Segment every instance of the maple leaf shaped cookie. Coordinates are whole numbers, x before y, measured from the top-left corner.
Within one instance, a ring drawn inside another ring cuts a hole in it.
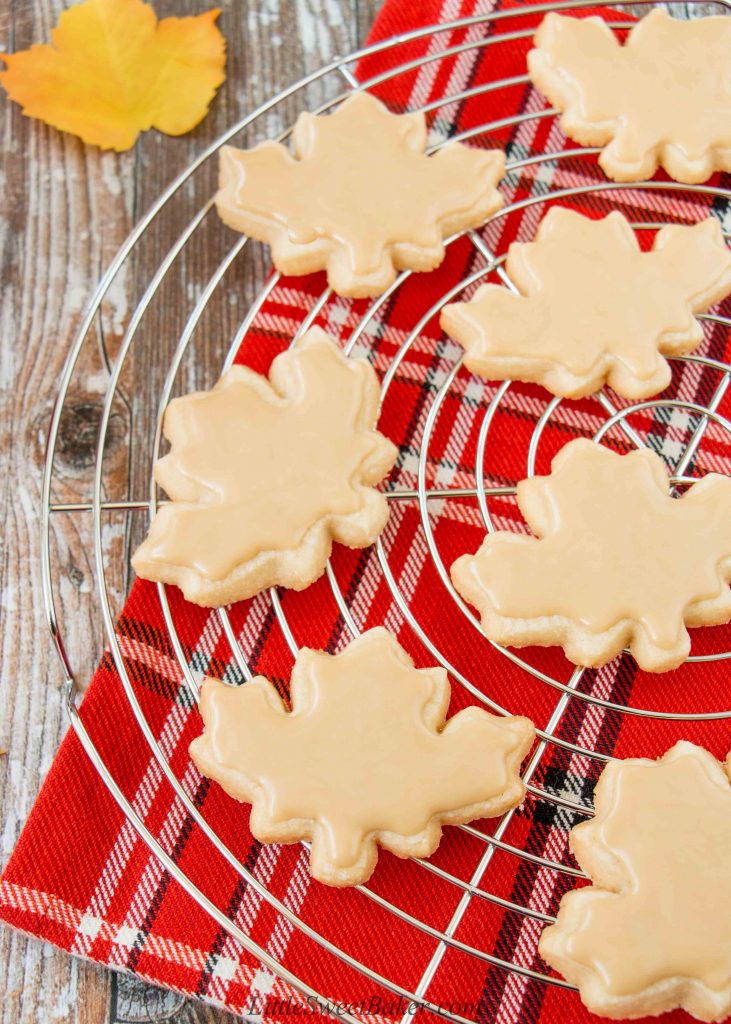
[[[679,742],[658,761],[639,759],[611,762],[604,770],[595,791],[595,818],[572,829],[569,843],[579,863],[595,884],[564,895],[556,923],[543,931],[538,948],[543,958],[580,989],[581,999],[592,1012],[612,1018],[640,1017],[681,1007],[703,1021],[721,1021],[731,1012],[731,759],[724,768],[707,751],[688,742]]]
[[[157,462],[154,476],[173,501],[159,510],[133,560],[134,569],[144,578],[179,585],[189,601],[206,606],[218,606],[249,597],[272,584],[302,590],[322,574],[334,540],[354,548],[373,544],[388,517],[387,499],[373,488],[390,470],[398,453],[394,445],[375,430],[380,403],[377,375],[366,361],[346,358],[322,330],[313,327],[290,349],[272,362],[269,381],[246,367],[233,366],[211,391],[192,394],[172,401],[165,414],[164,431],[172,451]]]
[[[646,449],[622,456],[585,438],[568,443],[553,459],[550,475],[522,480],[517,487],[518,506],[537,538],[506,532],[491,533],[474,556],[461,556],[450,569],[457,591],[480,611],[484,631],[491,640],[513,646],[560,644],[572,663],[598,668],[628,645],[640,666],[647,671],[664,671],[678,666],[689,655],[690,641],[685,625],[711,625],[731,620],[731,488],[730,478],[711,473],[689,488],[681,498],[670,498],[668,476],[660,456]]]
[[[429,271],[441,263],[444,256],[443,239],[455,232],[478,226],[503,204],[495,187],[505,170],[505,157],[501,150],[482,150],[448,142],[433,157],[425,154],[427,128],[423,112],[395,115],[368,93],[355,93],[328,117],[301,113],[292,134],[295,157],[282,145],[269,140],[248,151],[225,146],[221,152],[220,189],[216,197],[218,211],[225,224],[271,245],[274,264],[284,274],[302,275],[326,268],[330,285],[339,295],[359,297],[380,295],[394,281],[397,270]]]
[[[660,229],[651,252],[642,252],[630,224],[619,211],[596,221],[564,208],[553,207],[541,221],[534,242],[511,244],[505,268],[521,294],[490,283],[479,288],[469,302],[446,305],[441,314],[441,327],[465,349],[465,366],[488,379],[514,379],[540,383],[555,395],[576,398],[590,394],[607,382],[620,394],[633,399],[649,397],[666,388],[672,372],[662,354],[686,354],[703,340],[702,328],[692,314],[705,311],[731,291],[731,252],[725,245],[719,222],[713,217],[692,226],[672,225]]]
[[[731,77],[727,71],[731,46],[731,19],[722,16],[679,20],[656,8],[631,30],[624,47],[601,17],[580,19],[548,13],[534,38],[535,48],[528,54],[528,66],[533,82],[563,114],[560,125],[569,137],[586,146],[605,146],[598,160],[608,176],[617,181],[650,179],[660,164],[675,180],[686,183],[704,182],[717,170],[731,170]]]
[[[191,743],[190,754],[203,774],[218,781],[232,797],[252,804],[250,828],[260,842],[312,841],[311,872],[315,879],[341,887],[366,881],[377,864],[377,844],[401,857],[428,857],[440,843],[442,825],[498,815],[520,802],[525,791],[518,769],[534,738],[533,723],[522,717],[501,718],[473,706],[445,721],[450,695],[447,673],[440,668],[416,670],[407,653],[384,628],[369,630],[335,657],[308,649],[300,650],[291,678],[291,713],[287,712],[273,686],[261,676],[236,688],[208,678],[203,683],[201,708],[206,732]]]

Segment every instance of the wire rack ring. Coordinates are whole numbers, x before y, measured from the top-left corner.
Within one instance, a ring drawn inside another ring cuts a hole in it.
[[[502,816],[491,835],[470,824],[460,828],[483,851],[469,877],[461,877],[429,861],[417,861],[417,868],[441,880],[454,894],[454,908],[447,925],[439,929],[369,885],[357,887],[364,897],[434,944],[417,984],[410,986],[386,975],[333,941],[288,906],[237,858],[196,806],[189,787],[176,774],[145,713],[127,669],[115,627],[103,534],[104,515],[154,513],[159,500],[151,473],[147,497],[114,501],[104,500],[105,461],[111,420],[121,381],[147,315],[180,257],[194,244],[213,209],[211,200],[204,203],[162,258],[131,315],[109,376],[101,415],[90,499],[73,503],[54,501],[59,429],[82,351],[93,343],[94,328],[110,286],[155,227],[157,218],[226,142],[249,130],[265,138],[267,116],[318,83],[338,81],[342,88],[316,110],[330,110],[354,89],[374,88],[428,65],[530,38],[544,13],[554,10],[589,10],[596,5],[567,0],[482,14],[408,32],[330,62],[256,109],[205,150],[166,190],[126,240],[93,295],[64,369],[49,431],[42,508],[42,585],[49,626],[63,667],[70,721],[99,774],[135,830],[172,876],[223,929],[269,969],[303,995],[327,1001],[306,978],[296,976],[230,918],[182,868],[125,795],[90,734],[76,699],[74,672],[64,646],[57,601],[58,574],[52,558],[52,520],[56,515],[91,516],[98,597],[110,650],[127,700],[151,754],[184,810],[212,847],[272,909],[318,948],[420,1013],[467,1024],[474,1019],[430,1001],[429,988],[448,950],[457,950],[485,964],[534,982],[569,988],[568,984],[531,960],[508,959],[458,936],[459,927],[473,900],[516,916],[521,928],[531,928],[534,947],[540,926],[553,920],[551,907],[516,901],[488,888],[489,868],[497,854],[518,859],[568,883],[583,876],[570,860],[530,852],[506,838],[515,811]],[[512,397],[510,381],[495,387],[483,411],[476,443],[474,487],[428,483],[430,444],[461,367],[460,354],[453,348],[439,384],[428,383],[429,399],[417,461],[415,486],[386,491],[392,505],[417,504],[424,541],[448,599],[454,602],[483,641],[478,622],[452,586],[434,528],[433,510],[446,502],[475,501],[485,530],[495,530],[495,503],[512,499],[516,483],[491,483],[492,430],[500,407]],[[498,649],[533,680],[556,691],[556,700],[523,772],[530,802],[552,808],[565,832],[576,819],[592,814],[590,799],[582,791],[562,792],[540,780],[542,760],[552,749],[600,768],[611,756],[586,743],[556,735],[563,716],[574,701],[608,712],[664,721],[701,722],[731,718],[731,708],[714,708],[675,712],[618,701],[583,686],[584,670],[576,669],[562,679],[510,650]],[[711,424],[724,435],[731,435],[731,424],[720,410],[731,381],[731,365],[698,354],[674,360],[692,372],[712,374],[715,384],[705,404],[677,397],[621,406],[606,392],[598,393],[595,439],[602,442],[611,431],[631,447],[647,443],[633,423],[638,415],[652,411],[683,416],[695,425],[676,463],[671,484],[679,488],[697,478],[688,475]],[[548,189],[508,203],[490,223],[564,199],[656,192],[682,200],[691,210],[696,199],[721,205],[731,202],[731,191],[718,187],[660,182],[621,184],[605,181]],[[163,417],[198,325],[231,268],[250,243],[241,236],[212,271],[187,318],[161,388],[151,436],[150,467],[160,453]],[[477,265],[473,272],[442,295],[407,331],[382,380],[384,401],[401,366],[445,303],[491,276],[512,288],[504,269],[505,253],[492,252],[482,233],[467,232]],[[374,550],[395,607],[432,657],[477,701],[499,714],[520,713],[520,706],[505,707],[456,666],[423,627],[391,565],[388,539],[382,536]],[[366,81],[358,81],[352,67],[363,58],[386,52],[397,55],[405,45],[428,37],[432,42],[425,57],[398,62]],[[483,123],[450,137],[461,142],[556,118],[555,111],[541,107]],[[186,655],[164,586],[157,589],[171,645],[192,703],[198,700],[199,675]],[[527,86],[524,74],[461,88],[421,106],[427,114],[508,88]],[[368,349],[371,328],[410,275],[406,271],[367,310],[350,331],[344,350]],[[508,174],[541,173],[547,164],[557,167],[594,150],[566,148],[510,157]],[[526,453],[525,475],[534,475],[547,425],[563,414],[563,403],[547,399],[535,422]],[[237,328],[222,367],[227,369],[280,279],[274,274]],[[217,616],[241,680],[252,677],[248,651],[225,608]],[[330,563],[325,573],[347,632],[354,637],[362,630],[357,616]],[[267,597],[293,656],[307,637],[296,637],[275,589]],[[315,300],[297,328],[293,341],[317,319],[332,297],[328,289]],[[719,315],[701,317],[708,330],[730,332],[731,320]],[[466,30],[464,42],[441,47],[442,33]],[[691,663],[729,659],[731,650],[689,658]],[[634,222],[637,231],[657,230],[667,219]],[[529,28],[510,29],[515,17],[533,20]],[[715,8],[731,13],[730,0],[716,0]],[[340,1019],[357,1022],[359,1015],[340,1011]],[[619,18],[612,26],[623,30],[633,23]],[[602,7],[621,7],[617,0],[607,0]],[[447,240],[448,249],[462,236]]]

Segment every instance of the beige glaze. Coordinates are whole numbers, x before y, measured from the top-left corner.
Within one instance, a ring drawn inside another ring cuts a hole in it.
[[[165,431],[173,450],[156,464],[156,478],[175,501],[161,509],[152,524],[148,538],[135,555],[135,566],[144,564],[153,579],[155,564],[187,567],[209,580],[221,580],[237,567],[265,552],[294,550],[319,520],[339,521],[358,514],[369,501],[369,487],[379,481],[395,459],[396,448],[374,430],[379,388],[375,373],[364,360],[348,360],[322,331],[313,327],[292,350],[279,356],[272,367],[272,384],[245,367],[232,367],[211,392],[197,393],[173,401],[166,412]]]
[[[562,126],[569,136],[584,145],[607,145],[599,160],[608,175],[620,181],[651,177],[659,163],[678,181],[703,182],[716,170],[731,170],[731,78],[728,61],[731,50],[731,19],[723,16],[677,20],[656,8],[633,28],[624,47],[602,19],[594,17],[585,20],[549,13],[538,30],[528,62],[532,80],[563,113]]]
[[[593,880],[595,885],[564,897],[556,926],[543,932],[540,953],[582,987],[582,994],[599,1013],[613,1008],[617,1017],[635,999],[637,1011],[656,1012],[683,1004],[693,1012],[699,1008],[682,999],[682,983],[687,979],[710,990],[718,1020],[731,1010],[731,788],[727,774],[715,759],[701,748],[682,741],[657,762],[641,759],[614,762],[604,770],[595,794],[596,818],[572,830],[571,844],[580,864]],[[669,992],[669,979],[680,979],[681,991]],[[646,990],[659,985],[654,999]]]
[[[369,874],[375,861],[374,839],[403,856],[420,851],[428,854],[437,846],[441,823],[500,813],[520,800],[523,792],[517,769],[533,738],[533,726],[524,718],[499,718],[473,706],[444,722],[450,695],[446,674],[442,669],[415,670],[406,653],[385,629],[370,630],[337,656],[306,650],[300,651],[291,681],[292,712],[287,714],[275,689],[261,677],[235,689],[209,679],[204,683],[202,709],[206,732],[191,745],[191,755],[204,773],[220,782],[231,795],[253,803],[252,830],[260,839],[292,841],[310,835],[313,839],[313,873],[324,880],[346,885]]]
[[[551,475],[523,481],[518,485],[518,503],[530,527],[540,540],[504,531],[488,536],[476,556],[461,558],[452,570],[456,583],[484,614],[510,620],[531,620],[542,625],[544,639],[535,636],[534,642],[557,643],[567,620],[596,636],[628,620],[652,649],[673,651],[685,635],[684,622],[699,620],[688,611],[705,601],[730,597],[724,578],[731,556],[731,479],[710,473],[678,499],[670,498],[667,473],[660,457],[646,449],[622,456],[583,438],[566,445],[554,459]]]
[[[467,368],[490,379],[518,379],[541,382],[556,394],[574,397],[594,391],[608,379],[618,392],[635,399],[655,394],[670,381],[670,367],[660,353],[690,352],[704,336],[692,313],[704,311],[731,291],[731,252],[725,245],[718,220],[711,217],[694,226],[667,226],[657,234],[652,251],[642,253],[632,227],[619,211],[601,220],[593,220],[565,208],[553,207],[541,221],[534,242],[511,244],[506,269],[521,295],[491,283],[480,288],[470,302],[445,306],[441,325],[465,348]]]
[[[227,224],[272,244],[274,263],[285,273],[304,273],[328,267],[333,287],[344,294],[377,294],[395,274],[395,268],[430,269],[443,259],[442,239],[454,230],[479,224],[502,203],[495,187],[504,170],[504,155],[499,150],[487,151],[449,143],[432,156],[425,156],[426,124],[423,113],[396,115],[367,93],[356,93],[329,116],[301,115],[293,132],[294,158],[283,145],[268,141],[249,151],[225,147],[221,155],[221,187],[216,199],[219,213]]]

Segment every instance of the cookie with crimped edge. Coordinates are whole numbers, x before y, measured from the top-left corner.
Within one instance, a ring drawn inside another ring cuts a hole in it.
[[[375,868],[379,846],[401,857],[429,857],[439,845],[443,826],[501,814],[521,802],[525,789],[518,770],[534,739],[534,727],[527,718],[495,716],[474,705],[446,720],[450,694],[447,672],[440,668],[418,669],[394,637],[381,627],[368,631],[335,656],[305,648],[300,651],[291,675],[290,712],[271,683],[260,676],[236,688],[209,678],[202,685],[201,706],[205,732],[190,745],[191,757],[204,775],[217,781],[235,799],[252,804],[249,829],[263,843],[311,840],[310,870],[314,878],[335,887],[366,882]]]
[[[658,7],[631,29],[624,46],[602,18],[575,18],[554,13],[547,14],[534,37],[535,48],[528,53],[528,67],[533,82],[562,113],[560,124],[565,134],[582,145],[604,147],[598,161],[607,175],[617,181],[650,179],[660,165],[678,182],[695,183],[705,182],[715,171],[731,171],[731,79],[728,74],[728,58],[731,51],[731,18],[723,16],[675,19]]]
[[[712,216],[692,226],[670,225],[660,229],[649,252],[642,252],[630,223],[618,210],[597,221],[565,208],[553,206],[541,221],[534,242],[510,244],[505,268],[519,294],[496,284],[481,285],[469,302],[446,304],[441,315],[441,327],[465,349],[465,366],[487,379],[512,379],[540,383],[555,395],[573,398],[589,395],[607,383],[626,398],[637,399],[655,395],[669,384],[672,370],[664,355],[680,355],[694,350],[705,337],[695,314],[706,310],[731,292],[731,252],[725,244],[719,221]]]
[[[517,487],[518,506],[535,537],[506,532],[489,534],[476,554],[459,557],[451,567],[451,578],[459,594],[479,610],[484,631],[491,640],[510,647],[562,645],[567,658],[579,666],[600,667],[628,646],[641,668],[655,673],[675,668],[690,655],[690,639],[686,626],[716,625],[731,620],[731,478],[710,472],[676,499],[669,495],[669,478],[661,457],[646,448],[622,456],[587,439],[577,439],[564,446],[553,459],[550,475],[522,480]]]
[[[279,585],[301,591],[323,573],[334,540],[356,549],[373,544],[388,518],[386,497],[374,489],[394,465],[398,449],[376,430],[380,396],[377,374],[365,360],[347,358],[321,328],[311,328],[287,351],[274,358],[268,379],[238,364],[227,371],[212,390],[173,399],[165,413],[164,432],[172,450],[155,464],[155,478],[172,500],[158,509],[146,538],[133,557],[133,567],[143,578],[179,586],[188,600],[204,606],[220,606],[252,596],[264,588]]]
[[[703,1022],[721,1021],[731,1013],[731,758],[723,766],[704,749],[682,740],[657,761],[642,758],[613,761],[605,768],[594,792],[595,817],[571,830],[569,845],[593,885],[564,894],[555,924],[544,929],[539,942],[540,956],[580,990],[581,999],[591,1012],[610,1018],[636,1018],[682,1008]]]
[[[297,276],[326,269],[330,286],[342,296],[365,297],[383,294],[401,270],[430,271],[444,260],[444,239],[454,233],[479,226],[503,204],[496,187],[506,168],[503,151],[479,149],[448,141],[433,155],[426,155],[427,127],[423,112],[396,115],[372,95],[358,91],[328,116],[301,113],[292,132],[293,155],[285,146],[269,140],[247,151],[223,146],[220,158],[220,185],[215,202],[223,223],[270,245],[274,264],[281,273]]]

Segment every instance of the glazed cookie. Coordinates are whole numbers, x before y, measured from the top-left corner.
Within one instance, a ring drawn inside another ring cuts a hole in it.
[[[287,712],[275,688],[260,676],[236,688],[208,678],[203,684],[201,709],[206,732],[191,743],[190,754],[203,774],[217,781],[233,798],[252,804],[250,829],[263,843],[311,840],[311,874],[329,885],[346,886],[367,881],[375,867],[379,845],[401,857],[428,857],[440,842],[442,826],[500,814],[522,801],[524,788],[518,769],[534,738],[534,727],[526,718],[501,718],[473,706],[445,720],[451,692],[445,670],[438,668],[416,670],[406,652],[383,627],[368,631],[337,656],[301,649],[291,676],[291,712]]]
[[[681,498],[670,498],[668,476],[661,457],[647,449],[621,456],[584,438],[567,444],[554,458],[549,476],[531,478],[518,483],[517,496],[520,509],[537,538],[506,532],[491,533],[474,556],[465,555],[452,564],[451,577],[458,592],[479,610],[484,631],[491,640],[510,646],[560,645],[573,663],[594,668],[603,665],[628,645],[641,668],[651,672],[674,669],[688,657],[691,642],[686,627],[728,622],[731,612],[731,479],[711,473],[689,488]]]
[[[252,596],[267,586],[279,585],[301,590],[322,574],[334,540],[354,548],[373,544],[389,515],[385,496],[373,489],[392,468],[398,449],[375,430],[379,406],[379,386],[375,372],[365,360],[348,359],[320,328],[311,328],[291,349],[274,359],[268,380],[244,366],[231,367],[212,390],[175,399],[165,412],[164,431],[172,450],[155,464],[155,479],[173,500],[158,510],[146,538],[133,557],[133,567],[143,578],[179,585],[188,600],[204,606],[218,606]]]
[[[595,791],[595,818],[572,829],[570,847],[594,885],[567,893],[562,899],[556,924],[543,930],[539,945],[540,955],[579,989],[583,1003],[594,1013],[613,1018],[633,1018],[683,1008],[702,1021],[719,1021],[731,1014],[731,814],[730,757],[724,769],[707,751],[688,742],[679,742],[659,760],[635,759],[611,762],[604,770]]]
[[[535,48],[528,54],[528,66],[533,82],[563,114],[560,125],[567,135],[582,145],[605,147],[598,160],[609,178],[620,181],[649,179],[660,165],[678,182],[703,183],[716,171],[731,170],[731,78],[728,73],[728,61],[731,50],[731,18],[723,16],[675,20],[662,9],[654,9],[631,30],[624,46],[600,17],[581,19],[548,13],[534,38]]]
[[[432,156],[426,156],[427,128],[423,112],[395,116],[376,98],[363,92],[352,95],[331,116],[299,115],[292,136],[294,157],[283,144],[267,141],[248,151],[225,146],[221,151],[220,188],[216,198],[218,211],[225,224],[271,245],[273,264],[284,274],[300,275],[326,269],[330,286],[340,295],[354,297],[377,296],[387,289],[399,270],[431,271],[443,261],[445,238],[453,233],[480,225],[503,204],[496,186],[505,171],[504,152],[448,143]]]
[[[663,354],[683,354],[695,349],[703,339],[703,330],[693,314],[703,312],[731,292],[731,253],[725,244],[718,219],[708,218],[693,226],[666,226],[658,232],[651,252],[642,252],[629,222],[616,210],[601,220],[592,220],[565,208],[553,207],[542,220],[533,243],[512,243],[505,266],[520,295],[490,283],[479,288],[469,302],[444,306],[440,326],[465,349],[465,366],[487,379],[513,379],[540,383],[555,395],[576,398],[593,393],[607,381],[619,394],[632,399],[646,398],[666,388],[672,372]]]

